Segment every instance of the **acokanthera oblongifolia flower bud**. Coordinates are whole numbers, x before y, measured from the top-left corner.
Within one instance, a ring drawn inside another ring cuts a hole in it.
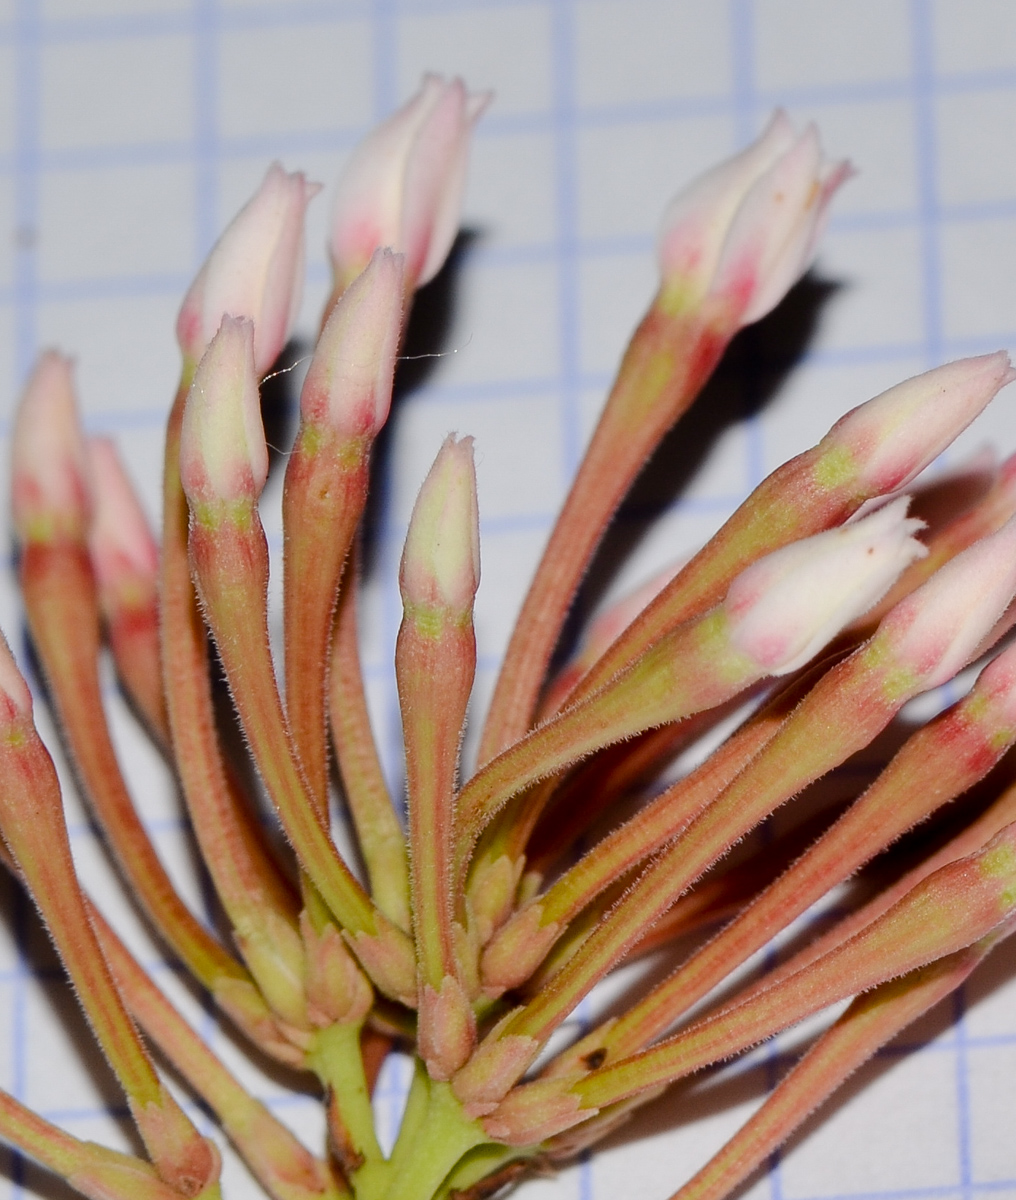
[[[418,495],[410,521],[400,570],[400,585],[406,607],[444,610],[454,619],[471,612],[480,573],[477,499],[472,437],[457,439],[450,435],[444,443]]]
[[[363,270],[377,248],[386,245],[406,254],[406,290],[426,284],[440,269],[452,245],[459,221],[472,127],[491,99],[491,93],[469,94],[460,78],[449,82],[429,73],[415,96],[369,135],[354,151],[340,178],[333,217],[330,249],[337,282],[344,287]]]
[[[857,473],[866,491],[884,493],[903,487],[940,454],[986,406],[999,390],[1016,378],[1007,353],[1000,351],[949,363],[902,382],[841,417],[824,438],[822,445],[844,457],[843,467]]]
[[[251,318],[255,327],[254,351],[257,374],[261,377],[277,358],[287,340],[301,302],[304,267],[304,221],[307,204],[320,189],[320,185],[307,182],[303,173],[288,173],[277,163],[272,164],[257,192],[231,222],[213,248],[186,295],[177,320],[177,336],[183,355],[193,365],[200,360],[225,315]]]
[[[158,571],[158,548],[136,494],[126,474],[114,442],[107,438],[90,438],[87,443],[94,497],[94,515],[88,538],[90,555],[100,586],[114,586],[120,580],[131,577],[154,578]]]
[[[978,654],[983,642],[1016,594],[1016,518],[1011,519],[993,535],[983,538],[940,568],[928,581],[901,602],[884,618],[879,633],[889,638],[897,659],[921,678],[921,686],[928,690],[949,680]]]
[[[335,429],[343,438],[374,437],[388,419],[395,363],[401,330],[403,307],[404,256],[385,249],[376,250],[364,272],[348,287],[332,311],[322,332],[301,393],[301,414],[305,421]]]
[[[845,626],[865,612],[883,596],[904,568],[928,552],[913,536],[924,524],[905,515],[910,499],[903,496],[864,518],[785,546],[750,566],[733,581],[724,602],[732,643],[772,675],[784,675],[804,665]]]
[[[257,500],[268,475],[268,453],[261,419],[254,353],[254,327],[250,320],[226,316],[198,365],[185,407],[181,432],[180,471],[183,488],[192,507],[225,501]]]
[[[827,162],[822,154],[816,129],[811,124],[798,136],[784,112],[778,110],[760,138],[748,148],[699,177],[672,200],[663,219],[657,250],[667,304],[691,309],[710,297],[722,298],[740,326],[756,321],[772,310],[812,263],[833,194],[852,172],[847,162]]]
[[[15,419],[12,441],[12,486],[14,523],[20,540],[48,539],[54,536],[84,537],[91,519],[92,501],[87,455],[79,419],[72,373],[72,360],[53,350],[42,353],[27,383]]]

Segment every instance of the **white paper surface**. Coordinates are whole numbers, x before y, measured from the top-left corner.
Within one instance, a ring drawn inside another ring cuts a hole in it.
[[[636,541],[611,588],[621,588],[698,543],[767,471],[816,440],[842,411],[910,374],[950,358],[1013,344],[1016,326],[1016,4],[1000,0],[293,0],[0,0],[0,430],[6,440],[15,397],[37,349],[54,343],[75,355],[87,427],[117,436],[153,518],[158,510],[161,426],[177,377],[173,324],[179,297],[217,232],[253,189],[273,156],[329,183],[357,137],[414,90],[424,69],[462,73],[473,88],[494,88],[498,98],[478,129],[465,222],[472,235],[456,270],[446,330],[417,349],[444,352],[396,412],[365,622],[366,660],[379,734],[397,776],[397,718],[389,663],[399,609],[392,581],[415,488],[449,429],[477,437],[484,573],[478,604],[481,670],[476,704],[482,704],[526,582],[626,339],[654,288],[653,233],[666,199],[686,179],[751,138],[776,104],[820,125],[829,153],[850,156],[861,172],[841,193],[804,308],[825,292],[802,350],[785,312],[745,352],[726,399],[727,413],[761,410],[743,424],[696,418],[689,426],[711,440],[699,459],[675,440],[676,478],[698,469],[678,496],[666,468],[655,470],[623,525]],[[1016,989],[1011,946],[980,971],[961,996],[880,1056],[750,1190],[760,1200],[1016,1195]],[[0,1084],[79,1136],[131,1144],[105,1113],[120,1103],[25,901],[6,882],[0,960]],[[798,1034],[758,1053],[749,1068],[663,1100],[588,1163],[524,1188],[528,1200],[663,1199],[742,1121],[771,1085]],[[120,708],[110,686],[116,733],[142,812],[184,893],[201,910],[206,897],[170,784]],[[316,1142],[321,1132],[318,1103],[252,1067],[179,984],[175,987],[216,1046],[284,1118]],[[108,897],[131,944],[153,965],[159,957],[126,907],[79,804],[69,801],[75,851],[90,885]],[[329,194],[312,207],[303,334],[310,335],[328,284],[323,249]],[[960,443],[964,452],[992,439],[1007,453],[1016,447],[1013,395],[1005,395]],[[0,1155],[0,1194],[63,1196],[62,1186]],[[25,663],[23,626],[8,567],[0,594],[0,620]],[[224,1192],[234,1200],[257,1192],[231,1159]],[[387,1075],[381,1105],[395,1105],[396,1070]]]

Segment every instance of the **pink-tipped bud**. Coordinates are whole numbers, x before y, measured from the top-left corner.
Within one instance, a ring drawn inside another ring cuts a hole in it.
[[[819,445],[839,462],[845,459],[868,494],[883,494],[904,486],[931,462],[974,420],[1001,388],[1016,379],[1016,374],[1005,350],[946,364],[900,383],[842,416]]]
[[[93,521],[88,540],[90,554],[100,591],[137,579],[153,580],[158,574],[158,548],[136,493],[124,468],[114,442],[107,438],[90,438],[87,443],[95,505]]]
[[[31,693],[18,667],[6,640],[0,631],[0,737],[5,732],[5,727],[18,718],[32,720],[33,704]]]
[[[699,304],[708,296],[722,298],[733,310],[741,326],[756,321],[772,310],[812,263],[834,193],[852,171],[846,162],[830,163],[823,158],[815,128],[809,125],[798,137],[784,112],[778,111],[761,137],[752,146],[700,177],[675,197],[664,215],[659,241],[658,257],[666,291],[672,302],[688,308]]]
[[[192,365],[199,362],[225,315],[250,318],[255,324],[254,350],[257,376],[263,375],[282,351],[299,309],[302,294],[304,259],[304,221],[307,204],[320,189],[320,185],[308,183],[302,173],[289,174],[277,163],[272,163],[258,191],[231,222],[213,248],[185,296],[177,321],[177,337],[184,356]]]
[[[802,667],[847,625],[877,602],[909,564],[928,552],[913,536],[922,526],[922,522],[905,517],[909,499],[904,496],[862,519],[791,544],[757,561],[733,580],[724,603],[733,645],[763,667],[766,674],[783,675]]]
[[[52,350],[42,353],[27,383],[16,415],[12,439],[12,488],[14,524],[20,541],[47,540],[57,535],[83,539],[90,523],[92,503],[88,466],[73,384],[71,360]]]
[[[929,580],[890,611],[881,624],[877,636],[888,640],[897,661],[919,677],[922,689],[929,690],[949,680],[978,654],[983,642],[1016,594],[1016,518],[1012,518],[998,532],[977,542],[940,568]]]
[[[455,618],[471,613],[480,573],[477,497],[472,438],[455,439],[451,434],[444,443],[419,493],[410,521],[400,571],[400,585],[405,606],[447,610]]]
[[[261,418],[254,354],[254,327],[250,320],[226,316],[198,365],[186,403],[181,431],[180,468],[182,485],[192,506],[226,501],[255,500],[263,488],[268,472],[268,455]]]
[[[362,272],[378,247],[388,246],[405,253],[407,290],[425,284],[441,269],[458,229],[472,127],[491,99],[489,93],[470,95],[459,78],[447,83],[437,75],[427,74],[417,95],[371,133],[354,151],[340,179],[333,218],[330,250],[337,280],[344,286]]]
[[[385,249],[376,250],[365,271],[348,287],[332,311],[321,334],[301,395],[301,410],[304,421],[334,429],[344,438],[374,437],[387,420],[403,314],[404,256]]]

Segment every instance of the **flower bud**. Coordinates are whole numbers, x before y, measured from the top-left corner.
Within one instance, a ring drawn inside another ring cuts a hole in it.
[[[905,517],[909,499],[903,496],[864,518],[791,544],[757,561],[734,579],[724,603],[733,645],[773,675],[785,675],[804,665],[844,627],[878,601],[905,567],[928,552],[912,535],[922,528],[922,522]]]
[[[72,361],[54,350],[42,353],[26,386],[15,419],[12,441],[12,488],[14,521],[19,540],[48,540],[55,536],[84,537],[91,518],[92,499],[86,452],[78,415],[72,376]]]
[[[374,437],[387,420],[403,312],[404,256],[381,248],[375,252],[364,272],[348,287],[332,311],[324,327],[302,389],[301,410],[304,421],[336,429],[344,438]]]
[[[411,517],[400,570],[400,586],[407,609],[416,607],[449,610],[453,619],[470,613],[479,581],[479,538],[475,472],[471,437],[456,440],[452,434],[447,438],[422,486]]]
[[[733,309],[740,326],[756,321],[774,308],[812,262],[833,194],[852,172],[847,162],[828,163],[822,156],[816,129],[811,125],[798,137],[784,112],[778,111],[761,137],[753,145],[700,177],[675,197],[665,213],[659,239],[658,256],[668,303],[676,307],[694,307],[708,297],[723,298]]]
[[[320,189],[320,185],[308,183],[302,173],[287,174],[278,163],[272,163],[260,187],[219,238],[185,296],[177,321],[177,337],[183,354],[193,367],[201,358],[225,315],[248,318],[255,322],[254,349],[257,376],[262,376],[281,353],[299,309],[302,294],[304,259],[304,221],[307,204]]]
[[[181,482],[192,506],[221,501],[256,500],[268,476],[268,456],[261,418],[254,352],[254,326],[250,320],[226,316],[197,367],[184,412],[181,434],[180,459]]]
[[[458,228],[472,126],[490,102],[490,93],[468,94],[460,78],[446,84],[438,75],[427,74],[417,95],[371,133],[354,151],[339,182],[333,218],[330,250],[337,280],[342,287],[362,272],[377,247],[389,246],[406,254],[406,290],[426,284],[442,267]]]
[[[100,593],[130,585],[133,580],[154,581],[158,571],[158,549],[137,496],[123,466],[114,442],[108,438],[89,438],[86,448],[90,463],[95,505],[93,521],[89,534],[89,550]]]
[[[1016,379],[1016,374],[1005,350],[949,363],[902,382],[844,415],[826,435],[819,447],[827,452],[824,469],[820,460],[819,471],[852,470],[862,488],[869,494],[883,494],[906,485],[944,450],[962,430],[974,420],[1001,388]]]
[[[898,662],[920,676],[922,689],[929,690],[947,681],[976,656],[984,641],[1016,593],[1016,518],[1011,518],[996,534],[983,538],[944,565],[927,582],[891,610],[880,625],[877,637],[888,639]]]

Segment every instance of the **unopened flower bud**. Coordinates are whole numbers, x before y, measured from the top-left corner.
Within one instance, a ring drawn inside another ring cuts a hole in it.
[[[197,367],[185,408],[181,433],[180,468],[182,485],[192,506],[225,501],[256,500],[268,476],[268,454],[261,420],[254,352],[254,327],[250,320],[226,317]]]
[[[888,639],[897,661],[920,677],[922,688],[929,690],[949,680],[974,657],[1016,593],[1016,518],[1010,519],[997,533],[982,539],[941,567],[928,581],[900,603],[882,620],[877,637]]]
[[[346,290],[326,321],[300,395],[303,421],[333,428],[345,438],[374,437],[386,421],[390,405],[395,361],[400,337],[403,309],[404,256],[381,248],[375,252],[364,272]]]
[[[405,253],[407,290],[427,283],[440,269],[452,245],[458,227],[472,126],[490,102],[490,93],[469,94],[459,78],[447,83],[437,75],[427,74],[419,93],[369,135],[354,151],[340,179],[333,218],[330,249],[337,280],[343,288],[364,269],[377,247],[388,246]]]
[[[740,325],[748,324],[768,314],[811,264],[832,196],[851,171],[845,162],[829,163],[822,156],[816,129],[810,125],[798,137],[784,112],[777,112],[760,139],[736,156],[703,175],[675,197],[663,218],[658,254],[668,304],[691,308],[709,297],[721,298],[732,307]]]
[[[783,547],[750,566],[733,581],[724,603],[733,645],[773,675],[787,674],[801,667],[849,623],[877,602],[907,565],[926,554],[926,549],[911,536],[922,527],[922,522],[905,517],[909,498],[903,497],[859,520]]]
[[[131,585],[134,580],[154,581],[158,571],[158,549],[146,518],[113,441],[107,438],[90,438],[87,443],[95,505],[93,521],[89,534],[89,549],[100,592]]]
[[[12,486],[14,522],[20,541],[47,540],[57,535],[83,539],[91,518],[92,501],[87,458],[77,410],[71,360],[52,350],[42,353],[27,383],[16,415],[12,439]]]
[[[448,436],[419,492],[410,521],[400,570],[400,585],[406,607],[447,610],[454,619],[471,613],[480,573],[478,517],[472,439]]]
[[[846,414],[834,425],[819,446],[827,452],[818,469],[834,475],[848,471],[856,474],[865,493],[883,494],[904,486],[939,455],[956,437],[1016,375],[1005,350],[946,364],[900,383]]]
[[[257,376],[263,375],[282,351],[299,308],[303,287],[305,210],[321,185],[308,183],[302,173],[289,174],[276,162],[269,169],[259,189],[229,225],[212,250],[187,293],[177,321],[177,337],[185,358],[193,365],[200,360],[225,315],[252,319],[255,327],[254,348]]]

